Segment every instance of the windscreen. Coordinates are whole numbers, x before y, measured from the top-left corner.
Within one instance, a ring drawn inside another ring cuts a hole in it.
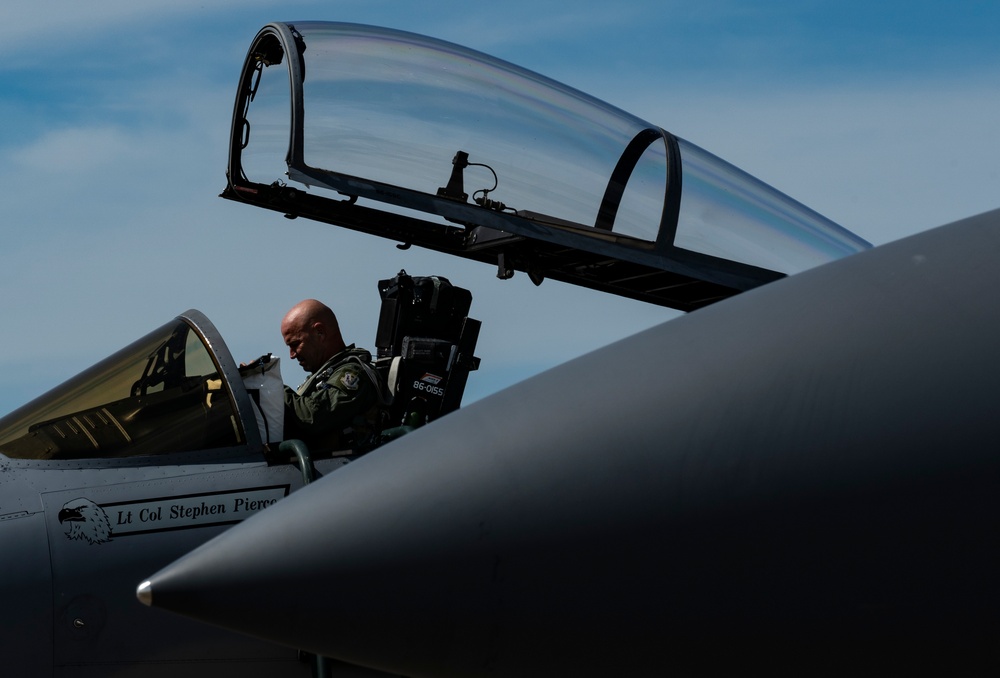
[[[117,457],[159,454],[236,445],[241,439],[233,401],[205,343],[186,321],[179,319],[165,325],[70,380],[0,420],[0,453],[9,457],[35,459],[63,459]]]

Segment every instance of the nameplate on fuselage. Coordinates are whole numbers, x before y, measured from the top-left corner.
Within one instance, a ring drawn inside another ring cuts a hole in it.
[[[102,505],[110,524],[113,537],[163,531],[222,525],[236,523],[273,504],[288,494],[289,485],[282,485],[229,491],[147,499],[140,501],[110,503]]]

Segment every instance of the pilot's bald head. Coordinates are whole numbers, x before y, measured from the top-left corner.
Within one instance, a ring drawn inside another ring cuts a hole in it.
[[[328,360],[346,347],[334,312],[326,305],[316,299],[307,299],[293,306],[284,317],[281,324],[281,333],[289,352],[290,358],[295,359],[307,372],[315,372]]]

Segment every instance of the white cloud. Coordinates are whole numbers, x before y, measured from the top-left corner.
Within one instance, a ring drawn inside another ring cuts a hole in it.
[[[11,154],[13,161],[25,170],[38,172],[44,175],[64,175],[92,172],[115,164],[126,156],[134,155],[140,145],[124,131],[110,127],[54,130],[31,144],[16,150]]]
[[[176,17],[189,17],[195,22],[199,16],[225,10],[227,6],[233,11],[245,11],[250,8],[274,5],[267,0],[213,0],[209,3],[204,0],[145,0],[138,2],[127,0],[103,0],[99,2],[84,3],[72,0],[46,0],[42,11],[38,2],[8,0],[0,5],[0,52],[12,52],[28,46],[38,49],[69,40],[93,42],[94,35],[116,30],[130,24],[139,23],[149,26],[165,18]]]

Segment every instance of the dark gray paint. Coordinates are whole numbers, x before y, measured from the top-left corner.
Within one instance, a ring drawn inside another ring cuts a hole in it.
[[[354,662],[414,676],[689,675],[776,672],[823,674],[978,673],[996,667],[1000,609],[1000,544],[995,534],[1000,514],[1000,363],[1000,314],[994,295],[1000,283],[1000,210],[825,265],[683,317],[542,374],[426,427],[330,475],[224,534],[152,577],[153,604],[236,630]]]

